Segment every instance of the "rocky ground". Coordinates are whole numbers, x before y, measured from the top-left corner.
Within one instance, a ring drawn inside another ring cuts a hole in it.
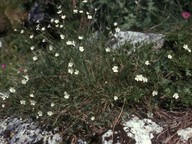
[[[182,110],[181,112],[177,111],[172,111],[158,110],[152,114],[148,115],[150,117],[144,117],[132,115],[127,121],[121,122],[114,126],[113,128],[106,131],[99,135],[98,141],[93,143],[104,144],[192,144],[192,109],[188,109],[186,110]],[[1,119],[0,124],[0,144],[59,144],[66,143],[62,138],[57,128],[54,129],[54,131],[50,131],[42,130],[39,125],[31,120],[24,120],[17,118],[9,118],[5,119]],[[87,144],[87,142],[81,139],[77,139],[74,143],[81,144]]]

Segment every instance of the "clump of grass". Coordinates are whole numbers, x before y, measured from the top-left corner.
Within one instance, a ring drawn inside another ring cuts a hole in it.
[[[191,73],[192,69],[191,65],[191,51],[190,46],[183,37],[185,33],[171,34],[167,37],[167,40],[173,40],[172,46],[167,44],[162,48],[158,50],[154,49],[152,44],[145,44],[134,47],[130,44],[126,44],[120,48],[115,50],[106,46],[106,37],[101,34],[96,38],[90,33],[91,27],[82,30],[77,26],[83,19],[90,25],[93,19],[91,12],[82,11],[82,14],[76,9],[70,9],[73,14],[68,17],[63,11],[62,6],[58,6],[58,15],[54,18],[46,26],[38,22],[34,29],[18,30],[16,32],[19,39],[19,45],[14,45],[27,55],[18,67],[19,69],[13,69],[8,72],[9,68],[0,72],[9,80],[3,88],[9,90],[9,94],[4,94],[0,103],[2,107],[2,114],[7,115],[15,114],[24,117],[33,117],[43,123],[64,127],[65,129],[64,133],[70,134],[77,133],[91,133],[92,128],[96,131],[102,126],[110,127],[112,122],[119,114],[122,108],[143,103],[148,105],[152,109],[156,106],[161,106],[171,108],[178,106],[192,106],[191,91]],[[50,32],[56,31],[57,38],[53,37]],[[71,19],[73,21],[71,26]]]

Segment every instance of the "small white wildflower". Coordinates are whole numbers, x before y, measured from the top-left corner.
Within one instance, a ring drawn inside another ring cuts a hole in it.
[[[29,39],[30,38],[31,40],[34,36],[35,35],[30,35]]]
[[[178,99],[179,97],[178,93],[174,93],[173,98]]]
[[[54,21],[53,17],[50,21],[52,24]]]
[[[68,67],[73,67],[74,63],[73,62],[69,62],[68,65]]]
[[[168,58],[168,59],[172,59],[172,57],[169,53]]]
[[[85,3],[89,2],[86,0],[81,1],[84,3]]]
[[[146,62],[145,60],[145,65],[149,65],[150,64],[148,60]]]
[[[62,19],[64,20],[66,17],[66,15],[62,15],[61,18]]]
[[[2,104],[2,108],[6,107],[5,106],[5,104]]]
[[[5,100],[10,97],[9,96],[7,93],[0,93],[1,96],[2,94],[1,98],[4,100]]]
[[[40,30],[40,25],[38,25],[40,24],[36,25],[36,30]]]
[[[59,14],[63,13],[62,12],[62,10],[60,10],[56,13]]]
[[[24,79],[20,81],[22,82],[21,83],[25,85],[27,82],[27,81],[28,80]]]
[[[34,56],[33,59],[33,61],[36,61],[38,59],[37,56]]]
[[[92,116],[91,119],[93,122],[95,120],[95,116]]]
[[[52,51],[53,50],[53,46],[51,45],[49,45],[49,50]]]
[[[15,27],[14,31],[16,32],[17,30]]]
[[[113,66],[112,70],[114,71],[112,72],[118,73],[118,66]]]
[[[113,25],[116,26],[119,24],[116,22],[115,21]]]
[[[56,105],[53,103],[51,103],[51,107],[54,107]]]
[[[87,15],[89,15],[89,12],[86,12]]]
[[[189,52],[191,52],[191,49],[189,49],[188,45],[185,44],[184,43],[183,48]]]
[[[119,99],[118,98],[117,96],[114,96],[114,99],[115,101]]]
[[[78,36],[79,41],[80,40],[83,40],[83,36]]]
[[[64,93],[64,97],[65,99],[69,99],[70,95],[65,91]]]
[[[48,116],[52,116],[53,114],[53,112],[52,111],[48,111],[47,114]]]
[[[33,93],[31,93],[30,96],[32,98],[34,98],[35,97]]]
[[[93,16],[89,15],[87,17],[89,20],[93,18],[91,17]]]
[[[79,10],[79,13],[83,13],[83,10]]]
[[[60,4],[57,8],[57,9],[61,9],[62,6]]]
[[[79,51],[82,52],[84,51],[84,47],[83,46],[79,46]]]
[[[73,41],[67,41],[66,43],[67,45],[71,45],[75,46],[75,42]]]
[[[15,93],[16,92],[15,88],[11,87],[10,87],[9,91],[12,93]]]
[[[20,100],[20,104],[23,105],[27,104],[26,103],[26,101],[24,100]]]
[[[120,32],[120,28],[116,27],[118,28],[115,28],[115,32],[118,32],[116,33]]]
[[[59,53],[55,53],[55,57],[58,57],[59,55]]]
[[[68,68],[68,73],[73,74],[74,70],[72,68]]]
[[[57,24],[59,23],[59,20],[57,19],[53,21]]]
[[[33,51],[35,48],[36,47],[32,46],[29,48]]]
[[[44,31],[45,31],[45,27],[42,27],[41,30]]]
[[[35,106],[36,102],[37,101],[31,100],[30,99],[30,104],[33,106]]]
[[[24,30],[21,30],[20,32],[21,34],[24,33]]]
[[[74,14],[78,13],[78,11],[79,10],[75,9],[73,11]]]
[[[47,40],[43,39],[42,42],[45,42]]]
[[[47,28],[51,28],[51,27],[50,23],[47,27]]]
[[[62,28],[65,26],[63,25],[58,26],[61,28]]]
[[[60,36],[61,39],[64,39],[65,37],[62,33]]]
[[[106,52],[110,52],[111,50],[108,46],[105,50]]]
[[[75,70],[74,74],[77,75],[79,74],[79,70]]]
[[[57,25],[54,26],[58,28],[59,26],[59,25],[58,23]]]
[[[38,111],[38,115],[40,118],[43,114],[43,112],[42,111]]]
[[[152,92],[152,96],[154,96],[158,95],[158,91],[153,90],[155,91]]]
[[[143,75],[136,75],[135,80],[137,81],[148,82],[148,80],[145,76],[144,78]]]

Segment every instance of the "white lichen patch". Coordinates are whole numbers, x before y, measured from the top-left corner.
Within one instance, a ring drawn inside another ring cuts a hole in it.
[[[161,132],[164,129],[157,124],[151,120],[149,119],[139,119],[139,118],[135,116],[136,117],[134,117],[130,120],[124,123],[123,122],[124,129],[127,134],[127,136],[132,138],[135,139],[136,143],[137,144],[150,144],[152,143],[151,140],[154,136],[153,135],[153,134],[157,134]]]
[[[185,142],[188,141],[189,138],[192,138],[192,128],[187,128],[185,129],[181,129],[177,131],[177,133],[180,137],[181,141]]]

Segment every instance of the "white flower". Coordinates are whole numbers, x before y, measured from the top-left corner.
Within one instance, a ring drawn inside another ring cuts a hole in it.
[[[30,95],[31,98],[35,97],[33,93],[31,94]]]
[[[42,42],[45,42],[47,40],[43,39]]]
[[[53,50],[53,46],[51,45],[49,45],[49,50],[52,51]]]
[[[22,82],[21,83],[25,85],[27,82],[27,81],[28,80],[24,79],[20,81]]]
[[[55,53],[55,57],[58,57],[59,55],[59,53]]]
[[[35,48],[36,47],[32,46],[29,48],[33,51]]]
[[[112,71],[113,69],[113,72],[117,73],[118,71],[118,66],[113,66]]]
[[[65,26],[61,25],[58,27],[62,28]]]
[[[8,99],[6,98],[10,98],[9,97],[8,93],[1,93],[0,91],[0,95],[3,100]]]
[[[173,98],[178,99],[179,97],[178,93],[174,93]]]
[[[83,40],[83,36],[78,36],[79,41],[80,40]]]
[[[40,118],[43,114],[42,111],[38,111],[38,115]]]
[[[137,81],[148,82],[148,80],[145,76],[144,78],[143,75],[136,75],[135,80]]]
[[[38,59],[37,56],[34,56],[33,59],[33,61],[36,61]]]
[[[5,104],[2,104],[2,108],[6,107],[5,106]]]
[[[35,35],[30,35],[29,39],[30,38],[31,40],[34,36]]]
[[[191,49],[188,48],[188,45],[184,44],[183,47],[183,48],[189,52],[191,52]]]
[[[42,27],[41,30],[44,31],[45,31],[45,27]]]
[[[64,20],[66,17],[66,15],[62,15],[61,18],[62,19]]]
[[[120,32],[120,28],[116,27],[118,28],[115,28],[115,32],[118,32],[116,33]]]
[[[145,60],[145,65],[149,65],[150,64],[148,60],[146,62]]]
[[[84,3],[85,3],[89,2],[86,0],[81,1]]]
[[[113,25],[116,26],[119,24],[116,22],[115,21]]]
[[[64,39],[65,37],[62,33],[60,36],[61,39]]]
[[[82,52],[84,51],[84,47],[83,46],[79,46],[79,51]]]
[[[27,104],[26,103],[26,101],[24,100],[20,100],[20,104],[23,105]]]
[[[114,99],[115,101],[119,99],[118,98],[117,96],[114,96]]]
[[[154,96],[158,95],[158,91],[153,90],[155,91],[152,92],[152,96]]]
[[[77,75],[79,74],[79,70],[75,70],[74,74]]]
[[[63,13],[62,12],[62,10],[60,10],[56,13],[59,14]]]
[[[92,116],[91,119],[93,122],[95,120],[95,116]]]
[[[51,107],[54,107],[56,105],[53,103],[51,103]]]
[[[64,97],[65,99],[69,99],[70,95],[65,91],[64,93]]]
[[[48,28],[52,27],[51,26],[50,23],[47,27]]]
[[[106,52],[110,52],[111,50],[108,46],[105,50]]]
[[[60,4],[57,8],[57,9],[61,9],[61,5]]]
[[[50,21],[52,24],[54,21],[53,17]]]
[[[92,16],[90,15],[87,16],[88,19],[92,19]]]
[[[53,114],[53,112],[52,111],[48,111],[47,114],[48,116],[52,116]]]
[[[21,30],[20,33],[24,33],[24,30]]]
[[[79,10],[75,9],[74,8],[73,13],[78,13],[78,11]]]
[[[59,24],[58,24],[56,25],[55,26],[55,27],[59,27]]]
[[[34,106],[35,106],[36,102],[37,101],[31,100],[30,101],[31,105]]]
[[[67,45],[71,45],[75,46],[75,42],[73,41],[67,41],[66,43]]]
[[[72,68],[68,68],[68,73],[73,74],[74,70]]]
[[[59,24],[59,20],[56,19],[56,20],[53,21],[57,24],[58,22]]]
[[[73,62],[69,62],[68,65],[68,67],[73,67],[74,63]]]
[[[12,87],[11,86],[9,90],[11,93],[15,93],[17,91]]]
[[[79,13],[83,13],[83,10],[79,10]]]
[[[168,59],[172,59],[172,56],[170,55],[168,55]]]

